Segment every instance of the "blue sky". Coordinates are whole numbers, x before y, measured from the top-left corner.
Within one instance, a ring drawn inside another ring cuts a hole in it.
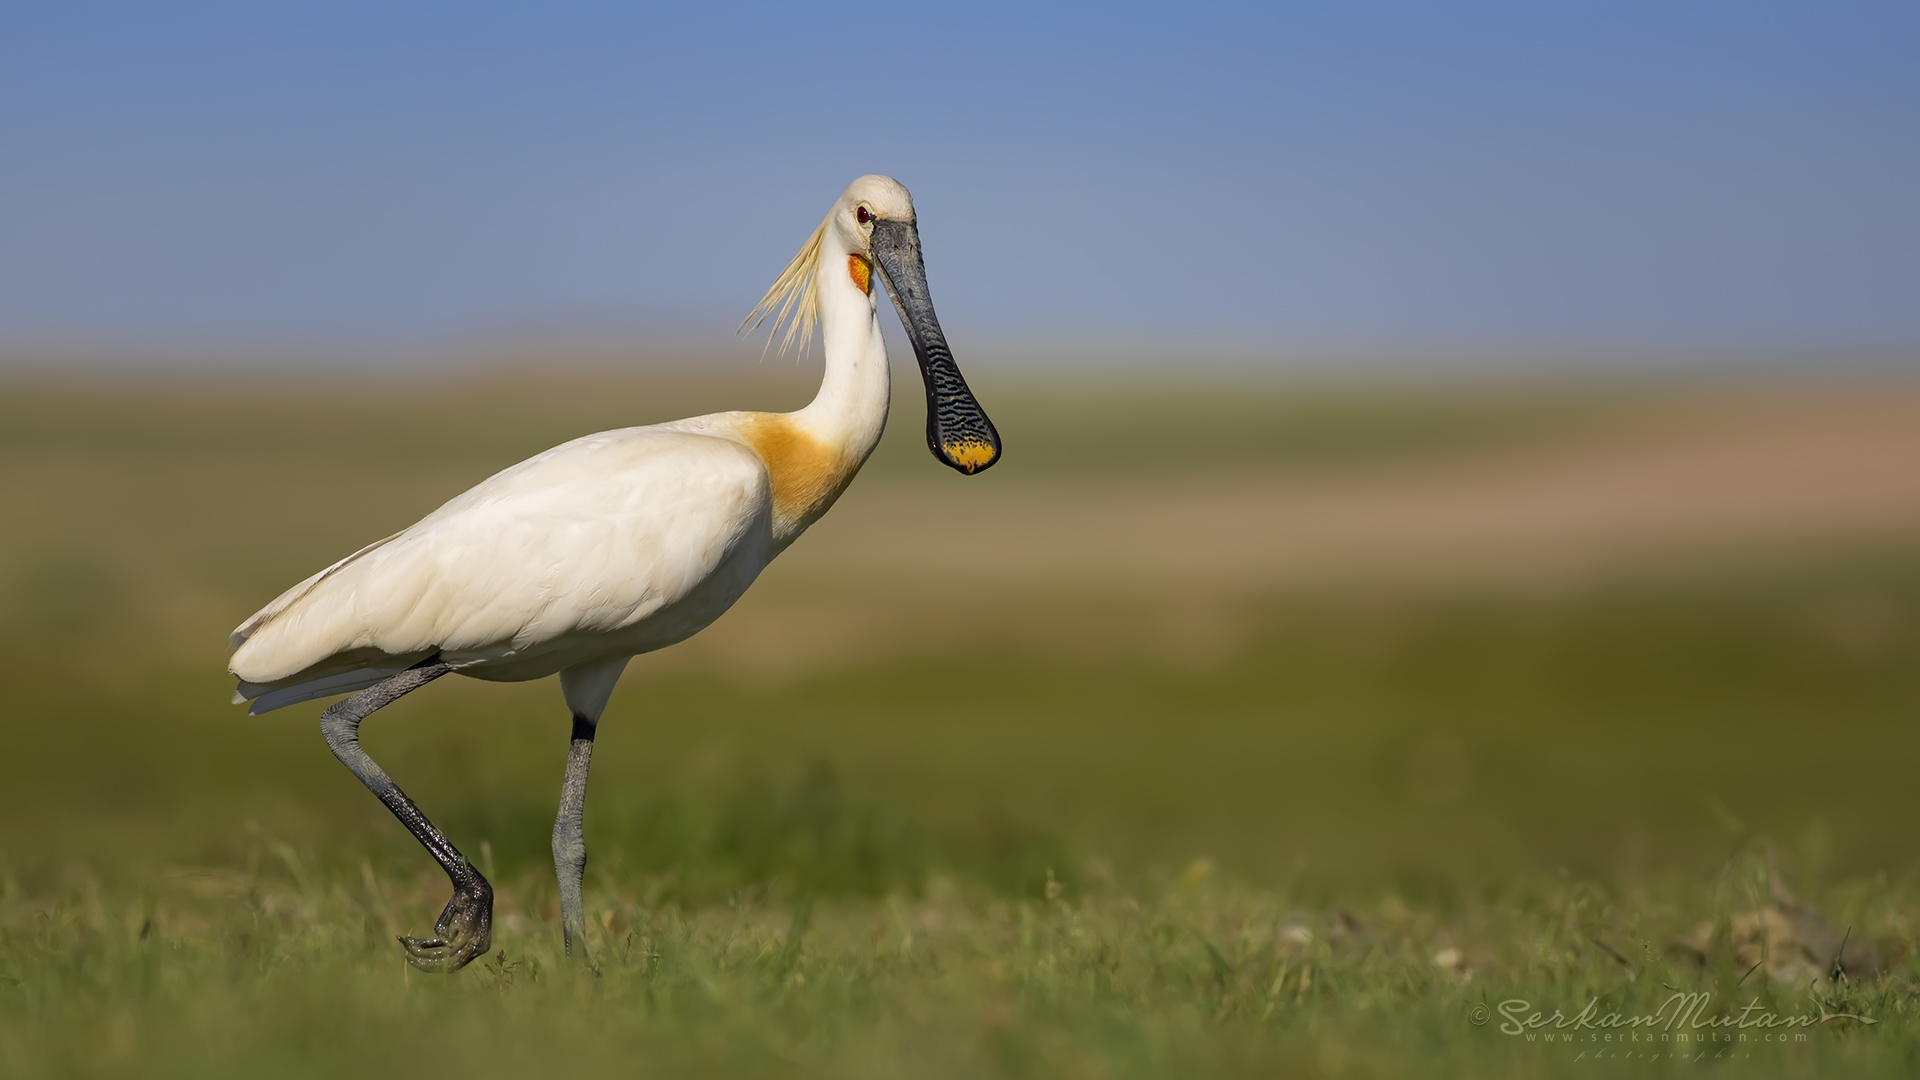
[[[1920,5],[1906,3],[1354,3],[1275,6],[376,4],[333,3],[20,4],[0,20],[0,344],[170,349],[200,345],[405,348],[510,335],[583,332],[724,339],[853,175],[890,172],[915,191],[935,297],[957,347],[1167,346],[1192,350],[1457,349],[1680,350],[1821,355],[1920,352]]]

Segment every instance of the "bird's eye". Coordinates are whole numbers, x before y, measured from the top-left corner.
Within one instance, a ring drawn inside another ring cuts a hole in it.
[[[861,224],[866,224],[872,219],[872,215],[866,207],[862,206],[857,208],[856,215],[857,221]]]

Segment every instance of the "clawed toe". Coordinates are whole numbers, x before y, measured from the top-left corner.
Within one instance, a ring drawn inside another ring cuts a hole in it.
[[[434,937],[425,939],[402,936],[398,940],[406,951],[409,962],[421,970],[443,973],[456,971],[487,952],[491,943],[490,929],[492,901],[492,889],[476,872],[472,881],[456,886],[452,897],[436,923]]]
[[[437,973],[452,973],[488,951],[490,942],[483,938],[450,942],[440,938],[422,939],[402,936],[398,939],[406,951],[409,962],[420,970]]]
[[[450,973],[458,970],[487,952],[490,947],[490,935],[483,930],[478,933],[456,936],[451,939],[437,937],[424,939],[402,936],[398,938],[406,952],[409,962],[421,970],[438,973]]]

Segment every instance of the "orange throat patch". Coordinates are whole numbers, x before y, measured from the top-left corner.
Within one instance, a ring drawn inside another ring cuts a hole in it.
[[[872,265],[869,259],[862,255],[855,253],[848,256],[848,270],[850,278],[860,288],[863,293],[870,294],[872,277]]]

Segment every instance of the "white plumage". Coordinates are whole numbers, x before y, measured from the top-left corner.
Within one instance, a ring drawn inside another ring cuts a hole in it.
[[[739,597],[775,553],[769,472],[750,446],[730,438],[714,419],[598,433],[560,446],[499,473],[395,536],[376,543],[290,590],[235,631],[231,670],[241,678],[240,699],[253,698],[256,713],[316,697],[363,688],[436,653],[458,670],[478,677],[511,681],[544,677],[566,668],[652,651],[684,639],[713,621]],[[575,711],[598,716],[603,700],[573,703]]]

